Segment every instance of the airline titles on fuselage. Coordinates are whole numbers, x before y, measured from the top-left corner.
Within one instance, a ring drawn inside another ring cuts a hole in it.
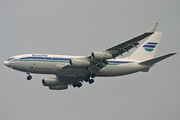
[[[48,57],[48,55],[44,54],[32,54],[32,57]]]

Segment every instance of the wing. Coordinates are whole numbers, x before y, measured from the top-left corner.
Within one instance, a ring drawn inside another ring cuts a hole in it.
[[[155,32],[156,29],[158,24],[156,24],[153,28],[153,29],[148,32],[145,33],[129,40],[120,44],[117,45],[105,50],[98,51],[92,52],[93,53],[89,56],[81,58],[76,58],[70,61],[70,64],[69,64],[62,66],[63,68],[70,67],[74,65],[74,67],[89,67],[89,68],[92,74],[100,70],[108,64],[107,59],[115,58],[116,57],[123,54],[123,53],[127,52],[134,47],[138,47],[137,46],[141,40],[151,35]]]
[[[98,71],[107,65],[109,63],[105,60],[109,59],[114,58],[118,56],[123,54],[123,53],[127,52],[134,47],[138,47],[136,46],[140,43],[138,42],[149,36],[153,34],[155,31],[157,27],[158,23],[156,23],[154,27],[148,32],[146,32],[143,34],[131,39],[127,41],[117,45],[105,50],[98,51],[92,52],[91,56],[88,56],[87,58],[90,62],[91,60],[91,64],[95,70],[96,71]]]
[[[112,47],[108,49],[104,50],[104,52],[108,52],[108,53],[112,54],[113,58],[117,57],[117,56],[121,55],[126,52],[130,52],[128,51],[134,47],[138,47],[136,46],[140,44],[138,42],[151,35],[154,33],[157,27],[158,23],[156,23],[156,24],[153,28],[153,29],[148,32],[145,33],[129,40],[127,41]]]
[[[106,51],[109,53],[110,53],[113,55],[113,59],[114,58],[118,56],[121,55],[126,52],[130,52],[128,51],[134,47],[138,47],[136,46],[140,44],[138,42],[147,37],[153,34],[152,32],[148,32],[146,33],[145,33],[139,36],[134,38],[122,43],[110,48],[105,50]]]

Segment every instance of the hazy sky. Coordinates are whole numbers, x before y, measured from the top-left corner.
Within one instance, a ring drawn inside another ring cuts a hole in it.
[[[180,53],[180,13],[180,0],[175,0],[171,1],[167,0],[88,0],[28,0],[1,0],[0,9],[0,69],[1,76],[0,89],[0,119],[3,120],[92,120],[180,120],[180,62],[180,58],[178,54],[159,63],[147,73],[141,72],[125,76],[103,78],[99,77],[95,78],[95,82],[91,85],[85,82],[81,88],[73,88],[71,85],[67,90],[59,91],[53,91],[43,86],[41,82],[43,78],[52,77],[53,75],[32,74],[33,78],[30,82],[26,80],[27,75],[25,73],[9,69],[2,63],[11,56],[28,53],[42,53],[72,55],[82,55],[86,56],[91,54],[91,52],[108,48],[137,36],[149,30],[157,23],[159,23],[157,30],[164,33],[157,51],[156,57],[169,53],[174,52]],[[125,53],[123,57],[130,55],[135,49],[132,49],[130,53]]]

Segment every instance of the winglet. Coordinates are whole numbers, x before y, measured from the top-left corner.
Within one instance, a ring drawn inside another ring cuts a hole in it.
[[[148,32],[150,32],[154,33],[156,30],[158,23],[156,23],[154,27]]]

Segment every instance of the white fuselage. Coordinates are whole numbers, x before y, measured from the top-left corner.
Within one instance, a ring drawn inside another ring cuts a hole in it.
[[[68,67],[70,68],[62,68],[63,65],[68,64],[71,59],[77,58],[81,58],[84,56],[75,56],[59,55],[39,54],[23,54],[25,55],[20,55],[11,57],[11,58],[4,62],[4,64],[13,69],[14,69],[25,72],[31,73],[48,74],[52,74],[65,77],[77,75],[75,76],[83,76],[89,73],[89,69],[87,67],[83,68],[77,68],[79,67],[74,68]],[[140,65],[138,61],[134,61],[129,59],[122,59],[116,58],[118,59],[110,59],[106,61],[108,61],[108,65],[106,66],[98,72],[97,71],[96,76],[117,76],[124,75],[140,71],[142,71],[152,66]]]

